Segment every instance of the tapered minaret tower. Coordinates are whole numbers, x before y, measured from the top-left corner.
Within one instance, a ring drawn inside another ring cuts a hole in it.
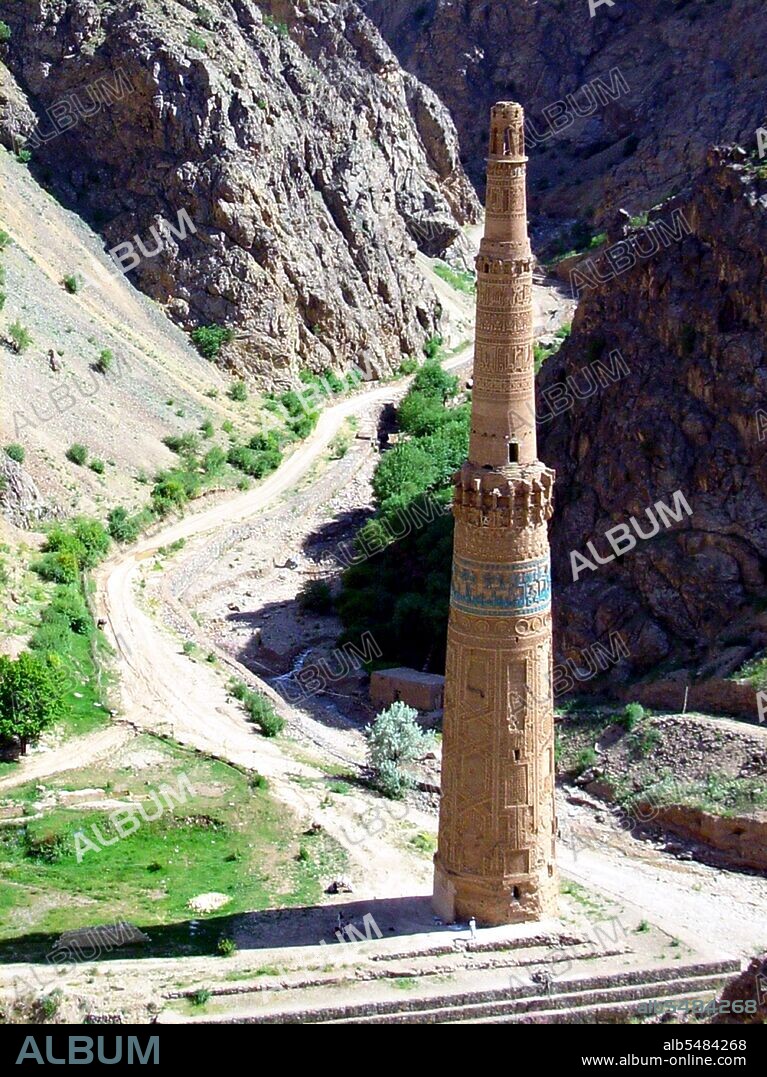
[[[469,458],[454,479],[455,538],[446,673],[440,820],[434,884],[434,910],[447,921],[469,919],[496,925],[536,919],[556,913],[553,703],[551,669],[550,567],[547,522],[551,515],[554,473],[537,459],[535,416],[531,250],[527,233],[523,110],[518,104],[502,102],[492,107],[488,166],[485,232],[477,259],[477,316]]]

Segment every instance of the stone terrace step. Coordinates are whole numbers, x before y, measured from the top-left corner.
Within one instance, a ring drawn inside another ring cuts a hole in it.
[[[334,1020],[332,1024],[355,1023],[373,1024],[386,1023],[398,1024],[421,1023],[470,1022],[479,1018],[526,1021],[530,1014],[535,1021],[542,1012],[562,1019],[563,1013],[573,1013],[582,1009],[597,1010],[600,1006],[621,1005],[636,1012],[636,1003],[652,998],[677,999],[690,996],[710,998],[727,978],[719,973],[708,976],[698,976],[659,983],[647,983],[631,984],[618,987],[562,993],[542,994],[526,998],[512,997],[497,1001],[465,1005],[448,1005],[430,1009],[383,1014],[379,1013],[355,1018]]]
[[[317,1005],[305,1008],[265,1010],[255,1014],[243,1015],[219,1015],[207,1021],[231,1023],[351,1023],[361,1019],[367,1023],[396,1016],[399,1021],[428,1021],[427,1013],[439,1014],[440,1021],[449,1020],[451,1015],[467,1007],[497,1004],[502,1007],[513,1007],[516,1013],[529,1000],[530,1008],[557,1009],[561,997],[567,1004],[576,1005],[582,995],[594,996],[593,1002],[603,1001],[598,995],[607,993],[607,1000],[622,1001],[619,992],[624,989],[635,990],[637,999],[654,997],[663,986],[677,985],[676,990],[686,991],[719,986],[726,976],[741,971],[738,960],[727,959],[714,962],[702,962],[681,967],[657,966],[634,969],[627,971],[552,982],[551,991],[542,995],[540,985],[532,983],[511,988],[506,986],[476,991],[366,1000],[350,1005]]]

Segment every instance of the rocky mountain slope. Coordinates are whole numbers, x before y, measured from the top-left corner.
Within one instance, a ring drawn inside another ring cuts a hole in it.
[[[555,215],[605,218],[619,204],[636,214],[682,186],[702,164],[708,145],[731,140],[754,145],[756,127],[764,120],[767,83],[762,44],[767,34],[767,12],[761,0],[625,0],[600,4],[591,18],[587,1],[514,0],[504,3],[478,3],[474,0],[369,0],[365,7],[408,70],[424,80],[450,109],[460,135],[463,160],[477,186],[483,185],[487,107],[499,97],[521,101],[537,138],[528,138],[533,209]]]
[[[741,149],[712,150],[689,195],[666,204],[651,215],[650,227],[634,230],[622,246],[580,268],[604,280],[584,288],[569,341],[543,366],[539,379],[540,453],[557,471],[556,511],[551,533],[555,578],[557,634],[560,650],[576,659],[612,631],[620,631],[631,654],[610,672],[617,679],[693,662],[704,672],[727,674],[767,639],[763,600],[767,569],[767,357],[764,352],[767,299],[764,252],[767,247],[767,169]],[[645,540],[636,537],[633,516],[644,534],[652,534],[652,521],[645,512],[660,500],[671,507],[678,491],[691,509]],[[616,538],[623,554],[616,556],[604,533],[625,523],[635,540]],[[657,240],[658,221],[678,221],[677,239]],[[573,566],[571,553],[578,550],[596,567]],[[614,558],[599,565],[586,545],[590,542],[601,559]],[[598,363],[613,374],[599,375]]]
[[[195,430],[206,420],[212,422],[218,440],[228,443],[220,428],[227,422],[236,433],[251,433],[261,418],[255,397],[241,404],[227,397],[228,378],[213,364],[202,358],[161,310],[136,289],[103,252],[100,238],[35,182],[28,169],[0,147],[0,227],[11,237],[0,253],[5,301],[0,319],[0,361],[3,369],[0,402],[0,446],[19,445],[25,454],[21,468],[0,450],[0,512],[18,525],[31,525],[50,512],[101,511],[119,501],[136,508],[148,500],[147,478],[178,461],[161,439]],[[65,454],[75,442],[86,446],[89,464],[101,460],[101,472],[69,460]],[[20,353],[10,348],[10,326],[21,326],[30,341]],[[112,353],[112,364],[104,373],[95,368],[104,349]],[[77,292],[67,292],[63,278],[72,276],[79,282]]]
[[[139,257],[131,277],[186,329],[203,324],[225,325],[236,332],[226,354],[231,364],[267,383],[287,383],[301,365],[317,369],[362,361],[381,371],[396,366],[403,352],[414,354],[439,327],[439,303],[414,266],[417,245],[430,254],[460,248],[461,227],[477,218],[478,204],[459,162],[457,140],[449,116],[434,94],[402,69],[369,20],[353,5],[286,0],[260,6],[249,0],[200,5],[169,0],[110,3],[7,0],[2,12],[12,31],[4,57],[13,78],[0,87],[0,109],[6,146],[19,136],[33,152],[32,167],[96,225],[110,248],[127,243],[157,254]],[[184,211],[192,225],[179,226]]]

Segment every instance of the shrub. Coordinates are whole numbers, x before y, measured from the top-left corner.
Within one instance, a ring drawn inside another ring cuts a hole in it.
[[[32,341],[31,333],[18,321],[9,326],[8,332],[13,343],[14,350],[18,353],[22,353],[28,348]]]
[[[8,24],[4,21],[0,21],[0,43],[5,43],[10,39],[11,35],[11,30]]]
[[[207,29],[214,29],[214,17],[210,10],[202,6],[198,6],[195,15],[195,20],[197,24]]]
[[[66,291],[70,294],[75,294],[79,291],[80,283],[79,278],[73,274],[65,275],[63,279],[63,284]]]
[[[206,418],[200,426],[200,432],[205,439],[209,439],[213,437],[214,433],[214,425],[210,418]]]
[[[330,586],[324,580],[310,579],[303,584],[299,592],[297,600],[300,608],[304,611],[320,614],[326,614],[332,611],[333,605],[333,600]]]
[[[227,392],[227,394],[232,401],[239,402],[245,402],[248,397],[247,387],[244,381],[239,380],[232,383]]]
[[[233,939],[226,937],[222,937],[218,940],[217,947],[217,953],[222,956],[232,956],[237,950],[237,944]]]
[[[576,774],[579,775],[594,766],[598,759],[598,755],[594,748],[589,747],[580,751],[577,756],[574,769]]]
[[[289,421],[288,427],[295,436],[301,439],[308,437],[314,429],[319,419],[319,412],[315,411],[309,411]]]
[[[16,157],[17,161],[22,164],[27,164],[31,161],[32,157],[32,152],[26,148],[22,148],[17,152]]]
[[[180,455],[187,456],[196,456],[199,452],[200,447],[199,440],[196,434],[192,432],[188,432],[182,435],[170,435],[162,439],[163,443],[172,451]]]
[[[416,722],[417,711],[399,700],[378,714],[372,725],[367,726],[365,732],[368,739],[368,762],[373,774],[374,784],[386,796],[392,799],[401,799],[412,785],[412,776],[405,768],[421,756],[429,739]]]
[[[253,478],[261,478],[275,469],[281,461],[281,454],[279,450],[267,450],[259,451],[243,446],[234,446],[228,451],[227,458],[229,463]]]
[[[405,356],[400,363],[397,369],[397,374],[405,376],[415,373],[418,368],[418,361],[413,357],[409,356]]]
[[[207,452],[203,458],[202,463],[203,468],[206,474],[211,475],[219,473],[227,461],[227,453],[220,447],[214,446]]]
[[[58,1012],[64,996],[63,991],[57,988],[41,998],[41,1009],[43,1016],[46,1020],[51,1020]]]
[[[187,38],[187,44],[191,47],[203,52],[207,51],[207,43],[204,37],[196,31],[190,31]]]
[[[201,485],[199,476],[190,472],[177,469],[158,474],[151,495],[153,510],[161,517],[167,515],[170,511],[181,509],[189,499],[196,497],[199,493]]]
[[[277,736],[284,728],[285,723],[283,718],[278,714],[269,698],[261,693],[250,691],[243,702],[250,719],[257,725],[263,735],[267,737]]]
[[[0,311],[2,311],[4,307],[6,299],[6,294],[2,292],[0,292]]]
[[[5,447],[5,452],[8,457],[19,464],[23,464],[25,457],[25,450],[19,443],[11,443]]]
[[[73,443],[66,452],[66,458],[71,462],[79,466],[85,465],[87,459],[88,451],[86,447],[80,443]]]
[[[419,369],[409,393],[418,392],[440,399],[444,402],[456,394],[458,387],[458,378],[445,371],[437,362],[428,361]]]
[[[43,612],[41,622],[44,626],[64,622],[75,634],[86,635],[92,631],[93,623],[91,615],[80,588],[74,584],[69,584],[58,587],[51,602]]]
[[[423,351],[427,359],[435,359],[438,355],[443,345],[443,338],[440,336],[433,336],[424,342]]]
[[[110,536],[116,541],[123,543],[133,543],[140,533],[142,525],[140,516],[136,515],[131,516],[126,508],[122,506],[117,506],[108,513],[108,528]]]
[[[46,555],[33,562],[31,568],[43,579],[51,582],[67,584],[77,581],[79,574],[79,566],[76,556],[68,551]]]
[[[211,992],[206,989],[197,989],[190,997],[192,1004],[196,1006],[203,1006],[208,1002],[211,996]]]
[[[280,438],[276,431],[271,430],[266,432],[259,432],[252,436],[248,444],[251,449],[258,451],[280,451]]]
[[[231,329],[216,325],[210,325],[200,327],[192,331],[191,336],[192,341],[200,354],[204,357],[211,360],[217,357],[223,345],[230,342],[234,335]]]
[[[114,358],[112,351],[109,349],[103,349],[100,354],[94,365],[94,367],[98,373],[106,374],[112,366]]]
[[[43,549],[43,553],[68,553],[73,555],[81,567],[87,569],[95,567],[107,554],[110,544],[110,538],[106,529],[99,521],[85,517],[78,517],[64,525],[58,525],[48,532]]]
[[[105,470],[105,464],[101,459],[95,458],[90,461],[88,467],[94,472],[99,475],[103,474]]]
[[[633,730],[638,723],[644,719],[645,715],[645,710],[641,704],[634,702],[626,705],[622,714],[618,720],[621,725],[628,731]]]
[[[0,229],[0,251],[3,251],[12,241],[10,235],[4,230]]]

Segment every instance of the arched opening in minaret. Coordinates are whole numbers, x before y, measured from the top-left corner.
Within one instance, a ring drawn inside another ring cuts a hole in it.
[[[518,901],[520,898],[520,892],[518,887],[514,886],[512,889],[512,898]]]
[[[511,464],[519,462],[519,443],[515,440],[511,440],[508,445],[508,462]]]

